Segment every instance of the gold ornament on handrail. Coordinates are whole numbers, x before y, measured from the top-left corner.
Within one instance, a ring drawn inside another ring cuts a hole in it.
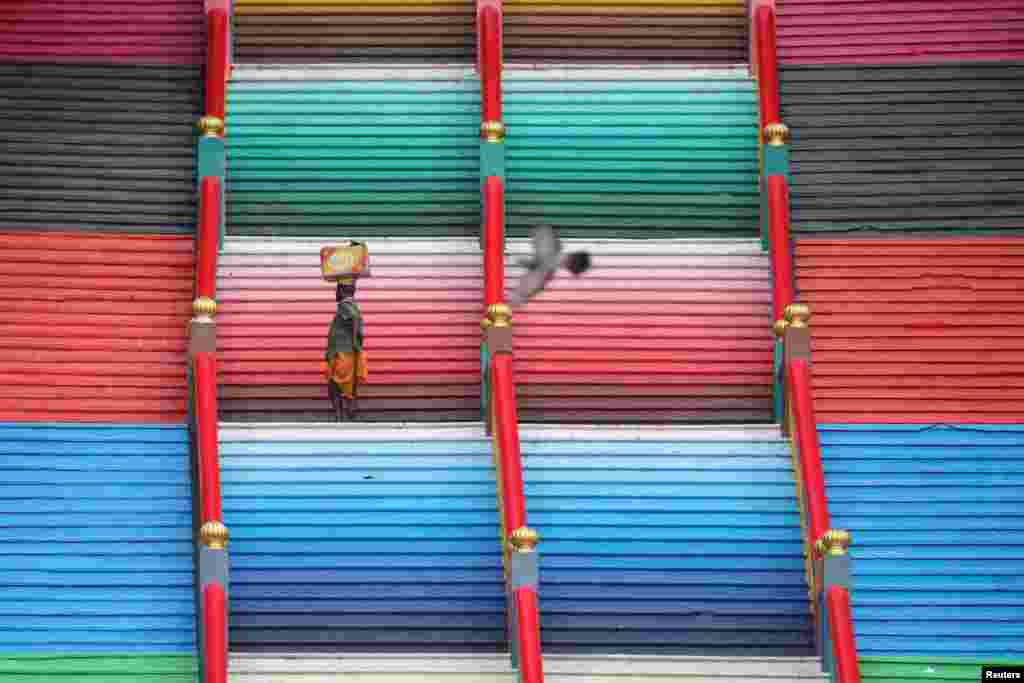
[[[787,328],[789,324],[786,320],[782,319],[775,321],[773,325],[773,331],[776,337],[783,337]]]
[[[505,140],[506,132],[505,126],[501,121],[491,120],[481,122],[480,132],[481,138],[490,143],[500,143]]]
[[[832,556],[841,556],[846,555],[851,541],[851,536],[849,532],[845,530],[830,529],[825,532],[821,538],[816,541],[815,548],[819,556],[829,555]]]
[[[201,543],[213,550],[224,550],[228,544],[229,532],[225,525],[219,521],[208,521],[202,525],[199,534]]]
[[[487,311],[487,318],[491,323],[494,328],[510,327],[511,323],[511,310],[508,305],[499,303],[488,306]]]
[[[202,136],[207,137],[215,137],[219,138],[224,136],[225,126],[223,119],[213,116],[203,116],[198,121],[197,126]]]
[[[806,328],[811,315],[809,307],[803,304],[791,304],[785,307],[784,315],[785,320],[789,327],[796,328]]]
[[[789,140],[790,131],[787,125],[780,122],[767,124],[763,129],[764,140],[768,145],[775,146],[785,145]]]
[[[217,306],[216,301],[208,297],[198,297],[193,302],[192,307],[193,313],[197,316],[202,316],[211,317],[215,315],[217,311]]]
[[[519,527],[510,534],[509,542],[513,550],[517,552],[528,553],[534,551],[540,540],[539,534],[533,529],[526,527]]]

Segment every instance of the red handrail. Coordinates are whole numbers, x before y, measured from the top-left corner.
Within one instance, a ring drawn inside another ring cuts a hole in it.
[[[205,617],[203,637],[206,655],[206,670],[205,683],[227,683],[227,633],[226,614],[227,608],[225,591],[221,585],[212,583],[206,585],[203,590],[203,605]]]
[[[788,182],[784,175],[772,175],[767,178],[767,185],[761,189],[766,193],[768,209],[768,231],[773,273],[773,321],[781,320],[786,306],[794,302],[793,275],[791,257],[789,250],[789,203]],[[763,1],[754,8],[753,34],[756,38],[756,52],[760,126],[759,137],[763,136],[766,125],[780,123],[779,87],[774,7],[772,3]]]
[[[777,58],[775,16],[774,6],[768,2],[761,2],[754,10],[754,31],[756,35],[757,67],[761,128],[771,123],[780,122],[779,85],[777,67]]]
[[[519,665],[522,683],[542,683],[544,679],[541,654],[539,612],[537,594],[532,588],[518,588],[514,593],[518,618],[517,623],[518,636],[521,654]]]
[[[526,527],[527,521],[518,430],[517,404],[512,371],[512,355],[507,353],[497,353],[491,361],[491,388],[495,418],[494,428],[499,450],[498,459],[504,528],[509,532]],[[543,661],[541,652],[539,607],[536,591],[531,587],[520,587],[513,590],[510,597],[515,603],[516,631],[510,635],[518,640],[520,683],[543,683]],[[510,551],[506,547],[502,553]]]
[[[806,510],[808,551],[816,561],[820,552],[818,544],[831,529],[813,401],[806,321],[800,321],[800,334],[791,336],[796,348],[784,354],[786,387],[793,427],[792,437],[798,456],[802,508]],[[783,142],[788,132],[781,124],[779,80],[777,67],[776,16],[774,0],[754,0],[751,42],[756,59],[756,76],[758,85],[760,126],[759,136],[773,138],[775,143]],[[768,230],[773,276],[773,323],[782,320],[789,305],[796,303],[790,249],[789,200],[788,181],[783,173],[764,173],[762,191],[766,193]],[[825,598],[838,683],[859,683],[860,677],[848,593],[843,587],[832,586],[826,591]],[[814,591],[819,591],[821,576],[811,576]],[[811,573],[816,574],[821,564],[813,561]],[[798,329],[793,321],[791,330],[786,332],[787,338]],[[798,315],[806,316],[806,308],[801,306],[802,311]]]
[[[196,297],[214,298],[217,255],[221,209],[221,182],[217,176],[206,176],[200,182],[200,212],[197,242]]]
[[[852,618],[849,594],[847,589],[837,586],[832,586],[826,592],[826,601],[830,628],[832,636],[833,656],[837,671],[836,679],[842,683],[852,683],[861,681],[859,666],[856,652],[854,635],[852,627]]]
[[[228,654],[227,609],[226,529],[223,525],[219,464],[217,389],[217,370],[213,344],[214,327],[211,316],[216,312],[215,296],[217,260],[224,198],[222,179],[215,174],[201,177],[199,185],[199,218],[196,241],[196,300],[193,305],[196,315],[192,325],[207,328],[202,341],[191,347],[197,458],[197,481],[201,523],[200,539],[207,549],[200,557],[200,570],[205,582],[201,587],[200,616],[202,627],[203,683],[226,683]],[[227,82],[230,68],[229,57],[230,25],[227,7],[217,6],[207,10],[207,54],[205,92],[205,116],[225,120]],[[200,153],[210,153],[211,147],[200,147]],[[207,129],[218,135],[216,125]]]
[[[517,400],[513,374],[511,340],[507,309],[502,305],[505,287],[504,180],[498,166],[483,181],[484,302],[488,309],[488,322],[492,326],[487,351],[489,358],[489,402],[498,471],[498,490],[502,519],[502,551],[508,584],[509,608],[515,615],[515,627],[508,635],[516,642],[521,683],[543,683],[539,609],[535,585],[528,579],[526,585],[513,585],[529,573],[519,564],[511,570],[510,543],[516,537],[516,559],[536,562],[536,556],[517,554],[534,552],[521,533],[526,532],[526,511],[518,427]],[[503,138],[501,77],[502,69],[502,0],[479,0],[477,13],[478,67],[481,83],[481,131],[487,151],[481,148],[482,155],[501,151]],[[535,536],[529,543],[536,544]]]
[[[207,60],[206,69],[205,106],[207,115],[217,117],[223,120],[225,116],[226,86],[228,78],[229,65],[228,61],[229,25],[227,11],[222,8],[210,9],[207,15]]]
[[[504,191],[502,179],[496,176],[488,176],[485,181],[484,193],[485,237],[484,267],[485,277],[485,305],[497,304],[503,300],[505,282],[504,267],[504,222],[503,197]],[[496,248],[490,248],[493,243]]]
[[[195,404],[197,436],[201,514],[202,522],[221,521],[222,507],[220,487],[217,424],[217,392],[216,359],[212,353],[206,352],[194,353],[193,366],[195,389]]]
[[[482,94],[481,121],[500,121],[502,114],[501,91],[502,53],[502,10],[500,2],[482,1],[478,7],[478,70],[480,74]]]
[[[811,373],[806,361],[802,359],[792,359],[787,366],[787,376],[790,392],[790,406],[795,427],[795,437],[799,454],[799,461],[808,521],[808,542],[812,549],[830,527],[830,519],[825,491],[819,444],[811,390]]]
[[[783,175],[772,175],[767,177],[768,230],[773,280],[773,321],[783,320],[785,307],[794,302],[794,293],[792,259],[789,247],[789,196],[787,180]]]
[[[526,525],[526,517],[518,426],[517,405],[512,370],[512,355],[503,353],[494,355],[491,366],[492,378],[492,390],[496,419],[495,432],[499,446],[499,459],[503,496],[503,512],[506,529],[510,532]]]

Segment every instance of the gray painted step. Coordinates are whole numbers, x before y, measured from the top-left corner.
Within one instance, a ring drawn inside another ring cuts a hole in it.
[[[230,665],[231,680],[240,683],[326,683],[343,682],[402,683],[513,683],[518,680],[505,655],[452,655],[446,656],[404,655],[361,655],[248,654],[231,656]],[[622,656],[545,656],[545,682],[550,683],[664,683],[668,681],[685,681],[689,683],[819,683],[827,680],[817,659],[797,657],[759,658]]]

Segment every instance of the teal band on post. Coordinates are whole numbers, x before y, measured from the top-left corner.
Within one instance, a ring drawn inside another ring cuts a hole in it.
[[[500,143],[480,141],[480,162],[481,184],[488,176],[496,176],[504,179],[505,175],[505,148],[504,143]]]
[[[203,136],[197,142],[197,178],[201,179],[209,176],[215,176],[223,180],[225,176],[226,163],[224,138]]]
[[[763,145],[763,173],[765,176],[778,175],[782,175],[788,178],[789,174],[789,144],[781,145]]]

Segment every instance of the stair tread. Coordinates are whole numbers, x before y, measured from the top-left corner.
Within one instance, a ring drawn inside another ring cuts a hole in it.
[[[345,424],[293,423],[243,423],[221,422],[221,439],[234,441],[245,440],[299,441],[318,440],[325,434],[358,433],[361,440],[372,441],[389,439],[474,440],[489,440],[481,423],[357,423]],[[549,425],[520,425],[519,433],[521,441],[540,439],[546,440],[627,441],[680,441],[684,442],[729,441],[784,441],[776,424],[732,426],[626,425],[553,424]]]
[[[799,679],[822,679],[820,664],[816,658],[802,657],[767,657],[735,658],[727,657],[598,655],[589,656],[549,655],[544,658],[546,673],[564,676],[607,675],[652,676],[697,676],[718,679],[724,678]],[[237,674],[254,673],[322,674],[327,673],[394,673],[427,675],[442,673],[476,673],[513,674],[507,655],[401,655],[347,654],[341,655],[319,654],[232,654],[230,669]]]

